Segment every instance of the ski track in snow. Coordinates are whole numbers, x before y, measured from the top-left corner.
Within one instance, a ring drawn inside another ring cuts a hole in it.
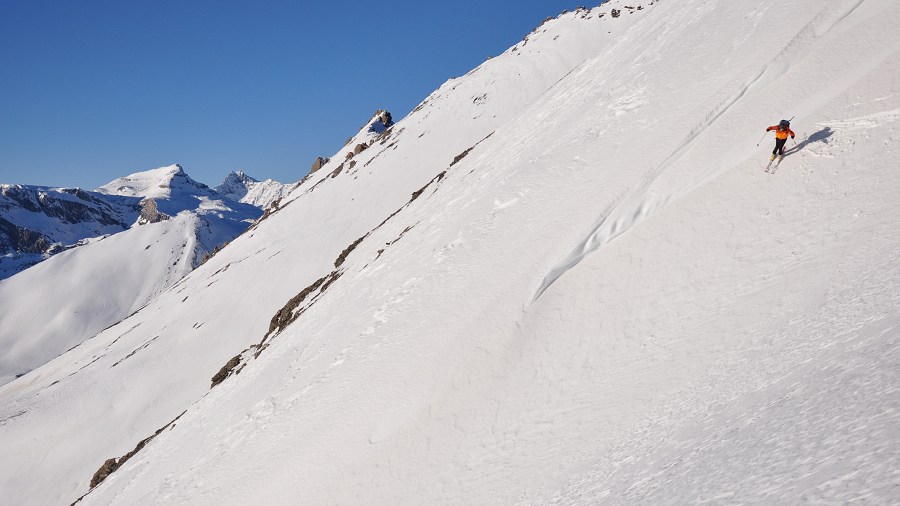
[[[689,149],[695,145],[698,137],[715,123],[717,119],[730,110],[765,73],[767,69],[763,69],[756,77],[747,84],[731,99],[720,108],[709,113],[705,121],[690,131],[686,140],[672,152],[658,165],[648,173],[641,185],[632,190],[616,203],[605,213],[599,223],[577,247],[563,263],[551,269],[545,277],[532,300],[533,304],[561,276],[581,262],[584,258],[614,239],[645,219],[657,209],[665,205],[671,197],[665,195],[648,198],[648,191],[655,181]]]
[[[673,200],[696,189],[710,179],[661,193],[649,191],[662,175],[692,147],[696,144],[699,136],[736,105],[769,71],[777,63],[783,70],[779,76],[784,74],[791,67],[791,63],[778,62],[791,52],[805,53],[802,46],[809,46],[814,41],[807,35],[815,33],[815,38],[823,37],[847,19],[865,0],[847,0],[839,3],[845,9],[839,9],[829,6],[822,9],[822,13],[800,31],[777,57],[768,64],[731,99],[721,107],[710,112],[703,123],[692,129],[686,140],[672,152],[657,166],[648,172],[642,183],[631,190],[613,205],[602,213],[598,223],[576,247],[564,261],[549,270],[537,289],[531,303],[535,303],[554,282],[577,265],[586,257],[627,231]],[[822,98],[815,104],[806,108],[820,107],[844,91],[847,87],[840,87]],[[867,123],[849,119],[844,122],[833,122],[831,126],[836,127],[864,128]],[[869,120],[886,119],[892,120],[895,116],[893,110],[873,115]],[[894,52],[898,46],[896,42],[886,53]],[[875,59],[880,61],[885,55]]]

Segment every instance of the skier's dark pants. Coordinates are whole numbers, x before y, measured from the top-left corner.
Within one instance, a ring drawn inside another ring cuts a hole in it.
[[[784,154],[784,149],[787,139],[788,138],[782,139],[777,139],[776,137],[776,141],[775,148],[772,153],[774,155],[778,155],[783,156]]]

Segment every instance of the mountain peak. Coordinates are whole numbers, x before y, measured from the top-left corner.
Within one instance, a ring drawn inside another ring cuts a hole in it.
[[[286,185],[270,179],[260,181],[248,175],[241,170],[229,172],[221,184],[214,188],[215,192],[222,197],[263,208],[268,206],[271,201],[283,197],[292,189],[292,185]]]
[[[173,192],[208,192],[209,188],[205,185],[197,182],[190,178],[181,165],[173,164],[155,169],[134,173],[124,177],[116,179],[97,189],[98,192],[113,195],[159,198],[170,198]]]
[[[239,202],[252,188],[259,181],[242,171],[233,171],[228,174],[220,185],[214,188],[216,192],[223,196]]]
[[[235,171],[231,171],[225,178],[222,183],[218,188],[227,184],[230,182],[238,182],[245,185],[251,183],[259,182],[260,181],[248,175],[244,172],[240,170]]]

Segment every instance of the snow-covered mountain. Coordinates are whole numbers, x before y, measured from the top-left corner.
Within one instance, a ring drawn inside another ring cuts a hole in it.
[[[38,367],[112,324],[133,313],[192,270],[197,262],[216,246],[203,245],[198,240],[198,229],[209,226],[195,213],[183,213],[171,219],[97,239],[90,239],[82,246],[60,254],[0,283],[0,303],[4,323],[0,331],[0,384],[5,383]]]
[[[177,164],[173,165],[136,173],[116,179],[97,189],[98,192],[111,195],[171,200],[173,206],[179,204],[186,208],[193,204],[197,197],[201,196],[210,197],[216,193],[206,185],[195,181],[186,174],[181,166]]]
[[[118,197],[110,198],[104,195],[73,188],[56,188],[0,184],[0,280],[10,276],[88,238],[121,232],[129,227],[140,213],[139,199]]]
[[[21,185],[0,185],[0,281],[60,252],[79,245],[90,239],[121,232],[136,224],[144,224],[161,220],[184,211],[208,210],[217,205],[209,202],[236,202],[245,206],[235,206],[238,222],[256,216],[274,201],[286,195],[293,186],[270,180],[260,182],[241,172],[229,174],[221,186],[214,190],[191,179],[178,164],[121,177],[93,191],[71,188],[57,188]]]
[[[121,232],[136,224],[143,224],[162,220],[181,212],[208,209],[214,201],[234,201],[250,204],[233,209],[241,216],[231,216],[241,222],[258,216],[269,195],[278,195],[277,182],[265,183],[269,191],[259,190],[255,201],[248,202],[222,195],[189,177],[178,164],[128,175],[111,182],[93,191],[88,191],[77,188],[57,188],[21,185],[0,184],[0,280],[7,278],[60,252],[80,245],[90,239]]]
[[[206,186],[191,179],[179,165],[173,165],[120,178],[93,192],[79,190],[18,187],[4,187],[9,204],[1,214],[15,224],[20,237],[32,234],[48,237],[46,250],[31,252],[13,248],[6,258],[14,265],[56,254],[43,262],[0,282],[0,350],[0,385],[39,366],[139,309],[183,277],[210,255],[246,230],[263,213],[260,208],[223,197]]]
[[[900,4],[892,0],[689,0],[636,4],[613,1],[551,19],[509,50],[438,89],[408,116],[382,131],[367,126],[246,233],[131,316],[0,390],[0,489],[12,504],[215,504],[476,504],[895,503],[900,459],[900,268],[900,174],[895,169],[900,113]],[[772,140],[756,144],[768,125],[790,116],[798,139],[773,175],[763,172]]]
[[[250,204],[263,209],[268,208],[271,203],[285,197],[296,185],[280,183],[271,179],[259,181],[249,176],[242,171],[231,171],[220,185],[215,188],[216,192],[224,197],[244,203]]]

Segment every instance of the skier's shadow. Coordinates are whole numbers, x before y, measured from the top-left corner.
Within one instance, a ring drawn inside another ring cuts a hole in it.
[[[831,128],[827,126],[821,130],[814,133],[794,146],[785,151],[785,155],[795,153],[800,151],[810,144],[816,142],[820,142],[827,143],[829,138],[835,133]]]

